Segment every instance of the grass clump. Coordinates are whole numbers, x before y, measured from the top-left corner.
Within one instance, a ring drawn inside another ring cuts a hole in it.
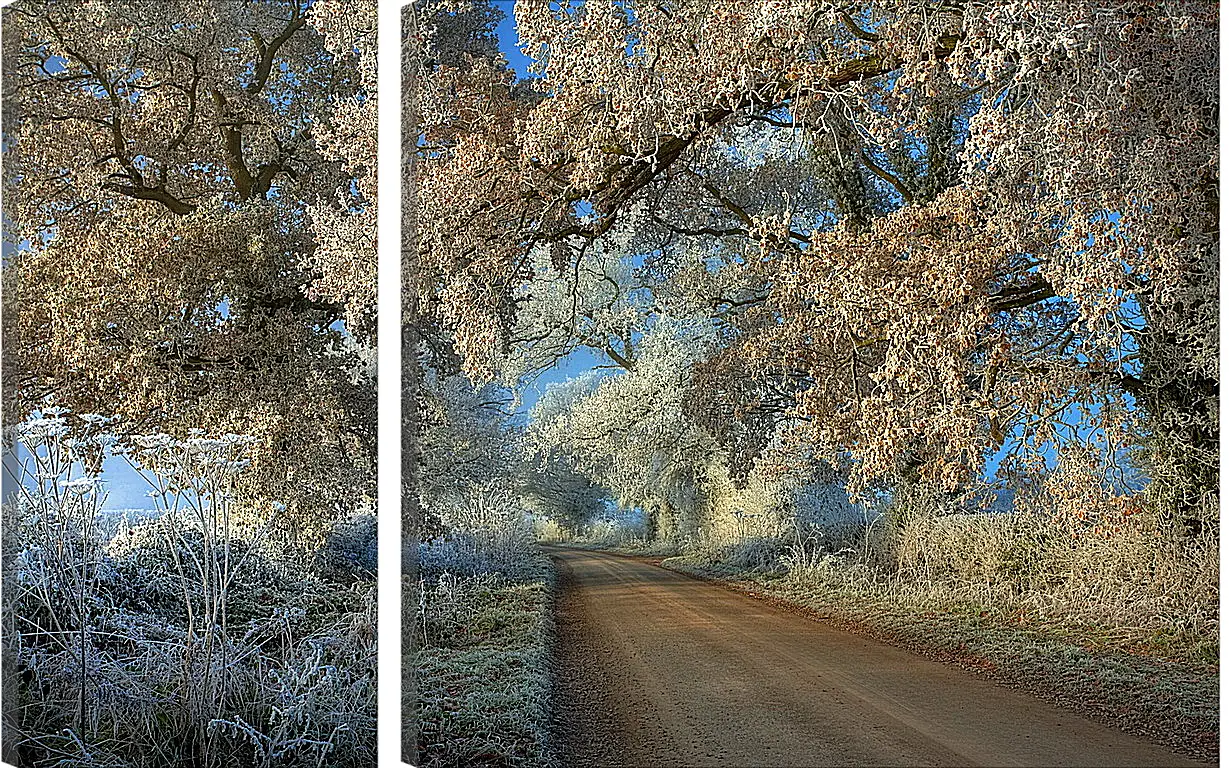
[[[418,764],[423,768],[458,766],[555,766],[548,737],[550,674],[549,655],[552,578],[548,559],[535,547],[533,535],[520,508],[493,498],[470,499],[469,515],[453,515],[448,533],[421,544],[418,577],[406,586],[417,602],[411,638],[411,661],[414,671]]]

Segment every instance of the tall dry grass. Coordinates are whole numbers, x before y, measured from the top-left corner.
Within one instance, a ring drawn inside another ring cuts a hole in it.
[[[787,543],[780,563],[791,579],[926,607],[972,608],[1025,623],[1078,629],[1105,641],[1150,648],[1156,652],[1213,659],[1219,638],[1219,559],[1215,535],[1189,536],[1159,516],[1137,507],[1134,514],[1084,518],[1059,518],[1041,511],[947,514],[924,508],[890,511],[865,525],[836,531],[818,529]]]

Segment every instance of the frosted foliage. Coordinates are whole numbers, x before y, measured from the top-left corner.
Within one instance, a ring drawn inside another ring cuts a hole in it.
[[[533,412],[528,437],[530,448],[541,454],[560,452],[568,457],[572,465],[595,484],[607,489],[625,506],[665,505],[671,508],[691,507],[700,471],[714,447],[708,434],[696,427],[683,412],[683,398],[689,378],[690,366],[714,340],[708,324],[660,316],[639,346],[639,359],[632,371],[595,381],[581,382],[548,392]]]
[[[648,279],[632,267],[627,254],[634,253],[635,229],[642,222],[633,214],[611,232],[594,241],[574,237],[553,246],[539,245],[530,254],[534,277],[517,290],[518,308],[510,334],[508,353],[493,363],[493,368],[509,386],[548,367],[582,346],[607,357],[613,365],[629,369],[635,362],[634,338],[648,313],[647,298]]]
[[[94,2],[60,3],[32,0],[5,9],[5,74],[7,82],[6,219],[15,240],[24,244],[5,264],[5,313],[13,321],[10,354],[19,375],[5,404],[7,417],[18,420],[49,393],[79,410],[115,413],[142,431],[164,430],[182,438],[192,426],[256,436],[243,496],[285,500],[292,525],[311,535],[333,515],[353,511],[374,489],[374,386],[355,376],[358,353],[374,331],[374,3],[350,2]]]
[[[1217,403],[1217,5],[1197,1],[1143,4],[994,2],[980,4],[761,2],[698,5],[517,3],[515,14],[523,49],[536,59],[537,78],[518,86],[498,55],[476,52],[424,71],[422,138],[417,188],[422,223],[415,257],[427,307],[453,330],[469,373],[492,377],[529,330],[590,328],[555,311],[576,268],[616,245],[608,236],[633,221],[636,235],[623,246],[652,282],[653,310],[707,315],[721,338],[698,363],[685,404],[727,454],[734,477],[745,478],[757,462],[790,465],[821,457],[848,475],[851,490],[921,481],[954,491],[976,481],[988,457],[1006,446],[1013,458],[1001,465],[1020,484],[1077,432],[1106,447],[1129,438],[1147,446],[1147,470],[1195,528],[1215,518]],[[563,330],[555,330],[544,349],[567,348]],[[1077,412],[1085,419],[1082,433],[1065,420]],[[509,367],[514,376],[537,365],[531,360]]]
[[[512,468],[513,437],[505,421],[506,395],[494,387],[476,387],[462,375],[443,376],[429,373],[419,394],[422,424],[417,446],[421,472],[417,487],[420,498],[429,514],[442,500],[465,495],[469,489],[502,480],[506,483]]]
[[[737,479],[731,475],[725,453],[687,411],[692,365],[706,357],[717,339],[710,323],[699,319],[659,316],[637,346],[638,360],[632,370],[609,376],[597,370],[551,386],[533,409],[525,447],[536,460],[529,491],[534,507],[575,533],[609,516],[586,495],[593,489],[605,490],[625,509],[645,510],[651,534],[661,538],[699,537],[712,542],[759,525],[765,536],[777,536],[801,514],[810,515],[812,507],[802,503],[803,486],[816,475],[811,472],[752,472],[749,477]],[[837,488],[845,507],[850,507],[842,489]]]
[[[534,537],[527,511],[504,489],[492,484],[470,487],[465,494],[438,501],[435,510],[448,532],[446,536],[426,541],[420,547],[420,570],[431,577],[444,572],[461,575],[498,572],[514,578],[532,572],[537,566],[533,555]]]
[[[376,3],[372,0],[337,0],[316,3],[310,10],[310,23],[323,35],[325,48],[339,61],[357,59],[357,80],[353,93],[337,99],[326,124],[315,128],[324,157],[341,162],[345,173],[355,180],[352,189],[340,190],[332,200],[326,199],[308,208],[319,243],[311,264],[321,274],[310,284],[309,295],[345,303],[347,325],[354,329],[373,329],[376,303],[376,164],[378,128],[376,57]]]
[[[548,452],[538,451],[530,456],[525,468],[527,476],[519,488],[521,504],[539,520],[574,534],[584,530],[609,514],[607,491],[573,466],[563,447],[556,446]]]
[[[5,606],[17,620],[4,638],[14,668],[12,733],[21,764],[123,765],[140,767],[187,763],[257,766],[299,761],[345,766],[370,764],[374,757],[374,589],[350,590],[318,580],[292,560],[275,563],[267,533],[277,503],[260,510],[236,504],[236,489],[252,465],[247,456],[256,439],[238,434],[210,435],[199,429],[183,440],[163,433],[131,435],[113,418],[47,406],[9,433],[21,450],[7,466],[17,491],[7,500]],[[110,520],[102,463],[122,456],[148,481],[157,510],[145,518]],[[295,595],[315,594],[310,612]]]

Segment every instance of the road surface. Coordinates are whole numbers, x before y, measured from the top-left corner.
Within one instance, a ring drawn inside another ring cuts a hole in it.
[[[556,741],[564,766],[1163,766],[1201,765],[1158,746],[947,665],[812,620],[724,588],[637,559],[588,551],[548,548],[560,572]]]

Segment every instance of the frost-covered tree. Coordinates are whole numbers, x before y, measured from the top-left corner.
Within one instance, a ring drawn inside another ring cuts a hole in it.
[[[1135,6],[1107,3],[768,2],[725,4],[518,3],[515,16],[524,50],[539,61],[530,94],[495,57],[474,56],[427,72],[420,102],[427,139],[420,163],[417,255],[430,311],[454,331],[470,372],[489,375],[516,335],[518,308],[543,280],[540,254],[547,248],[558,276],[584,263],[584,241],[597,244],[631,214],[645,219],[634,252],[649,271],[689,281],[691,295],[710,295],[722,341],[696,378],[697,399],[726,423],[718,437],[744,473],[770,443],[818,453],[850,474],[853,487],[920,482],[954,491],[979,477],[988,454],[1015,445],[1020,468],[1092,431],[1112,455],[1123,442],[1145,442],[1160,506],[1195,530],[1216,519],[1217,337],[1216,5],[1192,1]]]
[[[540,456],[564,455],[575,469],[609,492],[622,506],[642,508],[649,514],[649,527],[657,534],[694,533],[697,529],[698,496],[706,462],[716,449],[713,439],[684,413],[683,402],[690,380],[690,366],[712,342],[712,329],[706,322],[658,316],[638,346],[634,368],[615,376],[582,378],[551,388],[533,410],[528,434],[529,446]]]
[[[569,238],[550,247],[540,246],[529,253],[533,277],[518,288],[515,298],[517,309],[507,344],[507,353],[492,360],[492,368],[509,386],[540,374],[579,349],[585,348],[605,359],[609,367],[630,370],[635,366],[637,339],[644,332],[646,323],[659,309],[655,301],[655,277],[634,265],[633,257],[638,251],[637,227],[643,223],[630,215],[628,221],[602,239]]]
[[[374,2],[61,3],[24,0],[5,9],[4,57],[6,226],[18,249],[5,266],[6,353],[9,366],[7,417],[14,420],[49,396],[78,410],[116,414],[135,430],[163,429],[181,435],[194,426],[256,435],[245,497],[283,497],[299,523],[345,511],[371,494],[374,481],[374,389],[359,355],[374,331]]]
[[[510,398],[506,391],[493,385],[475,386],[464,376],[456,374],[445,376],[429,367],[420,392],[421,424],[418,446],[421,477],[413,490],[425,513],[423,534],[429,535],[440,532],[440,506],[450,505],[482,488],[500,487],[506,496],[513,496],[516,470],[515,436],[508,422],[510,415]]]
[[[529,457],[524,467],[519,490],[521,501],[529,511],[541,519],[552,522],[569,533],[578,534],[607,512],[608,491],[576,468],[565,453],[557,449],[547,453]]]
[[[357,60],[357,81],[360,87],[353,94],[339,94],[334,98],[327,121],[317,128],[322,155],[330,161],[340,161],[353,184],[333,190],[331,200],[326,194],[310,207],[311,227],[319,242],[310,262],[318,274],[309,288],[308,295],[345,304],[345,322],[351,333],[365,336],[374,331],[377,283],[376,246],[376,162],[378,129],[376,51],[376,28],[377,10],[375,0],[344,0],[314,4],[308,20],[323,35],[325,47],[337,61]]]

